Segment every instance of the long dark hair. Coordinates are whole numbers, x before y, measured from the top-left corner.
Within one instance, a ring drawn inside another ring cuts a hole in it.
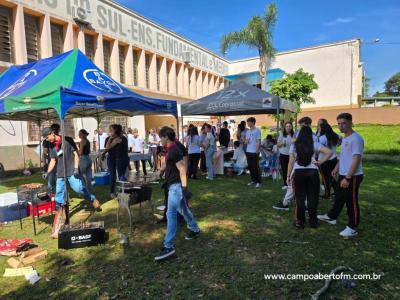
[[[312,158],[314,154],[314,147],[313,136],[311,128],[307,126],[303,126],[300,130],[296,140],[295,143],[295,147],[297,155],[297,163],[301,166],[306,166],[310,164],[312,160]]]
[[[287,137],[286,126],[288,124],[290,124],[292,128],[290,132],[290,134],[293,138],[294,134],[294,132],[292,123],[289,121],[288,121],[284,123],[283,132],[283,137]]]
[[[319,126],[321,127],[320,136],[325,135],[327,139],[329,148],[333,146],[337,146],[339,141],[339,137],[338,136],[333,130],[331,126],[327,123],[323,123]]]
[[[198,128],[195,126],[194,126],[190,128],[190,132],[189,132],[191,139],[191,144],[193,141],[193,137],[196,135],[198,135]]]

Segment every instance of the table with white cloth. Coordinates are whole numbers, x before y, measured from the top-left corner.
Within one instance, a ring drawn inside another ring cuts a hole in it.
[[[151,161],[152,155],[151,153],[128,153],[130,161],[139,161],[144,160]]]
[[[233,153],[233,149],[224,147],[218,147],[217,151],[215,152],[213,162],[215,174],[219,175],[223,175],[224,173],[224,158],[225,156]]]

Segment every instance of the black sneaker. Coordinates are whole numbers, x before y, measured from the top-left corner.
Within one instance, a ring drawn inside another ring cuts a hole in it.
[[[185,240],[190,240],[194,239],[198,237],[200,233],[200,231],[195,232],[190,230],[186,236],[185,235]]]
[[[286,206],[284,205],[280,202],[272,206],[274,209],[281,210],[289,211],[289,206]]]
[[[300,229],[304,229],[304,223],[298,220],[294,221],[293,225],[297,228]]]
[[[175,249],[173,248],[168,248],[164,247],[161,251],[159,255],[154,258],[155,261],[161,261],[166,259],[171,256],[175,254]]]

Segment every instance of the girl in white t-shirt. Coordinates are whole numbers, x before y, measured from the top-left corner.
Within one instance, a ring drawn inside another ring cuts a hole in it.
[[[317,227],[317,209],[319,200],[320,182],[318,170],[318,166],[328,160],[332,154],[330,149],[318,143],[313,141],[313,134],[311,128],[304,125],[300,130],[295,143],[291,145],[289,152],[290,157],[289,159],[288,174],[292,174],[292,171],[294,171],[293,179],[296,202],[296,217],[295,226],[300,229],[304,229],[305,219],[305,202],[307,198],[307,206],[309,217],[309,221],[310,227],[314,228]],[[315,158],[317,153],[322,153],[326,156],[320,161],[316,161]],[[289,185],[292,179],[290,175],[288,175],[287,181]]]
[[[285,122],[282,134],[278,137],[278,140],[277,145],[279,149],[279,156],[280,164],[282,172],[283,185],[282,189],[287,189],[287,175],[289,159],[289,153],[290,147],[292,143],[292,140],[294,136],[293,126],[291,122]]]
[[[331,174],[337,163],[337,154],[336,149],[339,143],[339,137],[333,130],[331,126],[327,123],[320,123],[320,131],[319,142],[321,145],[330,149],[332,153],[331,157],[324,163],[320,165],[320,170],[324,186],[325,192],[324,198],[330,198],[331,189],[334,179]],[[318,160],[324,159],[325,154],[319,153]]]
[[[198,128],[194,125],[189,131],[185,141],[188,149],[188,177],[193,179],[197,179],[198,168],[200,157],[201,150],[200,148],[201,142],[200,137],[198,133]]]

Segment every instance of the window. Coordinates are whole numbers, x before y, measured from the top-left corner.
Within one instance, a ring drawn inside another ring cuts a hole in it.
[[[104,132],[108,133],[109,126],[113,124],[118,124],[122,125],[123,128],[126,133],[126,129],[128,126],[128,119],[127,117],[119,116],[107,116],[103,118],[102,117],[99,128],[102,128]]]
[[[51,23],[51,36],[52,48],[52,52],[53,56],[56,55],[61,54],[63,51],[63,41],[64,39],[63,34],[64,36],[63,30],[63,26],[61,25]]]
[[[119,45],[119,58],[120,76],[120,81],[121,83],[125,83],[125,47],[121,45]]]
[[[13,47],[12,34],[12,29],[11,10],[4,7],[0,7],[0,61],[10,62],[10,63],[14,61]]]
[[[94,43],[94,37],[91,35],[86,34],[84,35],[85,39],[85,54],[93,63],[94,59],[95,50]]]
[[[39,19],[36,17],[30,15],[26,15],[24,16],[25,28],[26,41],[27,53],[28,63],[36,61],[40,59],[40,40]]]
[[[137,86],[138,86],[138,51],[134,50],[133,51],[133,73],[134,85]]]
[[[150,76],[149,72],[150,74],[150,56],[151,55],[147,54],[145,56],[145,72],[146,84],[146,88],[150,89],[148,88],[150,88],[149,76]]]
[[[111,74],[111,68],[110,64],[111,50],[110,42],[105,40],[103,40],[103,47],[104,65],[104,72],[109,75]]]
[[[160,76],[162,61],[162,59],[158,58],[156,60],[157,79],[157,89],[159,92],[160,88]]]
[[[52,124],[54,123],[58,123],[59,125],[59,121],[58,119],[56,120],[50,120],[42,122],[40,127],[34,122],[28,122],[28,138],[29,142],[36,142],[40,141],[40,135],[43,128],[48,127]],[[75,138],[75,136],[74,123],[72,119],[66,119],[65,122],[66,136],[71,136],[69,137]]]

